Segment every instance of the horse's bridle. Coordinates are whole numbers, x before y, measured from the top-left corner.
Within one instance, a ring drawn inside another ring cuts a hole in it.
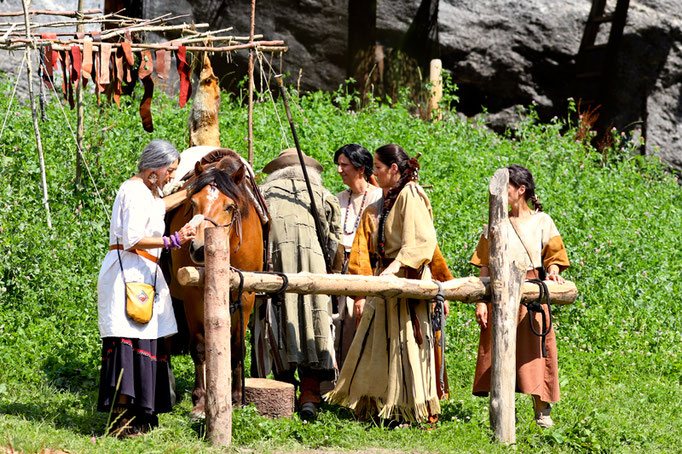
[[[204,221],[207,221],[211,223],[216,227],[227,227],[229,233],[234,223],[236,227],[236,234],[239,241],[237,247],[234,252],[238,251],[241,245],[242,237],[242,230],[241,213],[238,208],[236,204],[232,203],[228,208],[232,213],[232,218],[230,222],[225,224],[219,224],[218,222],[207,216],[204,216]]]

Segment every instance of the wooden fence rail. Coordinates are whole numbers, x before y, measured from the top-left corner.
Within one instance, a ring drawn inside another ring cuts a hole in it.
[[[438,291],[438,285],[434,282],[392,277],[364,276],[332,274],[316,274],[304,272],[295,274],[285,274],[289,282],[285,292],[303,294],[318,294],[360,296],[376,295],[387,298],[402,297],[417,299],[433,299]],[[444,297],[447,300],[469,303],[491,300],[491,289],[490,278],[464,277],[441,283]],[[274,293],[282,287],[284,280],[280,275],[248,272],[243,272],[244,280],[244,291]],[[546,281],[552,304],[563,305],[573,303],[577,296],[577,286],[568,280],[563,286],[551,281]],[[182,286],[204,286],[205,272],[204,267],[184,267],[178,270],[178,281]],[[539,295],[538,285],[526,283],[522,285],[523,292],[522,301],[536,300]],[[237,289],[240,279],[237,273],[230,273],[230,289]]]

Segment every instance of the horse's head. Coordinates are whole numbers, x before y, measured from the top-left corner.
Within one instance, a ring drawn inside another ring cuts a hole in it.
[[[231,239],[241,238],[241,217],[247,215],[245,193],[241,186],[245,176],[245,169],[240,157],[234,152],[234,156],[230,154],[224,157],[215,165],[205,166],[198,162],[195,166],[193,178],[190,183],[189,199],[192,215],[202,214],[205,220],[198,226],[196,236],[190,244],[189,250],[192,260],[197,264],[204,264],[204,228],[214,226],[229,226]]]

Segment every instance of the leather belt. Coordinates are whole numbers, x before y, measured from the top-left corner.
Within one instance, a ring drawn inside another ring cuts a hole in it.
[[[387,257],[382,258],[377,255],[371,255],[370,258],[370,264],[372,268],[372,269],[376,269],[379,265],[384,269],[390,265],[394,260],[394,258],[385,258]]]
[[[132,250],[127,250],[125,251],[130,252],[149,260],[155,263],[155,264],[159,262],[158,258],[147,252],[143,250],[139,249],[130,249]],[[109,246],[109,250],[124,250],[124,249],[122,245],[118,244],[119,245],[111,245]]]

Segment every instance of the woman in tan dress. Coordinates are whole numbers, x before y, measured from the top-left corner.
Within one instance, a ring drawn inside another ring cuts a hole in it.
[[[511,224],[509,243],[509,254],[527,264],[527,278],[539,278],[546,269],[546,279],[564,283],[564,279],[558,274],[570,266],[566,251],[560,235],[552,219],[544,213],[535,193],[535,184],[529,169],[514,164],[509,166],[509,220]],[[556,339],[554,329],[550,329],[545,338],[545,355],[543,356],[542,338],[534,333],[530,326],[528,309],[520,304],[518,315],[516,361],[517,367],[516,392],[533,395],[534,421],[542,428],[554,426],[550,415],[551,407],[550,403],[559,401],[559,390]],[[476,309],[476,319],[481,328],[478,354],[473,389],[473,395],[486,396],[490,390],[492,345],[490,321],[490,304],[479,302]],[[480,267],[480,277],[489,277],[489,255],[486,227],[470,263]],[[534,313],[533,320],[535,331],[542,333],[542,313]],[[527,202],[532,201],[535,209],[531,210]],[[546,316],[547,309],[543,306]]]
[[[439,400],[437,395],[433,337],[429,313],[429,303],[424,300],[410,300],[403,298],[357,297],[354,303],[354,311],[361,319],[335,388],[325,396],[330,403],[343,405],[353,410],[359,418],[375,417],[410,422],[434,421],[440,412]],[[415,182],[419,166],[416,159],[410,159],[400,146],[390,144],[377,149],[374,156],[375,174],[385,198],[367,207],[358,227],[349,259],[349,274],[393,276],[431,280],[429,265],[436,248],[436,233],[433,225],[430,203],[422,188]]]

